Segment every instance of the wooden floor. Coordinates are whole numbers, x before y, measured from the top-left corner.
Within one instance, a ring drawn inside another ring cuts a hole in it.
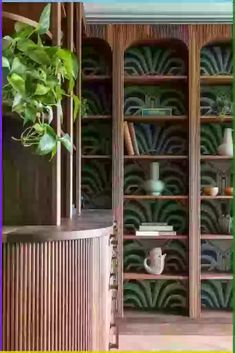
[[[162,314],[151,314],[131,312],[127,312],[124,318],[119,319],[119,331],[120,335],[161,335],[184,336],[188,335],[211,336],[232,336],[232,313],[227,313],[224,317],[219,313],[209,313],[211,312],[204,313],[200,319],[194,320],[187,317]]]
[[[164,336],[166,335],[124,335],[120,336],[119,343],[119,351],[151,351],[158,352],[156,351],[164,352],[168,351],[173,352],[201,352],[232,352],[232,335],[228,336],[215,336],[211,337],[211,335],[203,336],[198,335],[194,334],[193,336],[189,335],[180,335],[176,336],[172,335]]]

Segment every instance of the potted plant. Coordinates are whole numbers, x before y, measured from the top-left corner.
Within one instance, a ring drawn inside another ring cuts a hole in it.
[[[43,10],[37,27],[33,27],[27,24],[17,22],[15,25],[15,33],[11,36],[5,36],[3,39],[2,64],[4,75],[4,82],[2,90],[4,109],[8,109],[22,119],[22,132],[19,139],[24,147],[33,147],[34,151],[39,155],[46,155],[50,154],[52,158],[56,153],[58,143],[61,143],[68,151],[72,152],[72,142],[69,135],[65,134],[61,137],[57,135],[53,127],[53,110],[58,107],[62,120],[62,112],[61,103],[64,97],[72,97],[74,105],[74,120],[76,117],[80,106],[80,102],[77,96],[73,94],[73,90],[78,73],[78,64],[76,56],[70,51],[59,47],[46,44],[46,35],[50,26],[50,20],[51,4],[48,4]],[[68,89],[64,90],[65,82]]]

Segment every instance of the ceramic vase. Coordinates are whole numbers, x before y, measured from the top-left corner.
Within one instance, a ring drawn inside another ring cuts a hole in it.
[[[219,155],[233,157],[233,146],[232,133],[232,129],[230,128],[226,128],[224,131],[224,135],[223,142],[218,148],[218,153]]]
[[[219,222],[220,230],[222,234],[231,234],[232,232],[232,226],[233,218],[229,215],[221,215],[223,216],[219,217]]]
[[[150,252],[149,256],[144,260],[144,266],[146,270],[148,273],[158,275],[162,273],[164,269],[165,261],[166,254],[162,254],[162,249],[160,248],[153,248]],[[149,260],[150,264],[148,266],[148,262]]]
[[[157,162],[152,162],[150,166],[150,179],[144,182],[143,186],[147,194],[158,196],[160,195],[164,188],[164,184],[163,182],[159,180],[159,163]]]

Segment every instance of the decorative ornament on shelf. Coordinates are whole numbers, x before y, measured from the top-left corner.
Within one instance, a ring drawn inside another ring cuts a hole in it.
[[[150,252],[148,257],[144,259],[144,266],[146,271],[151,274],[159,275],[163,272],[165,263],[165,260],[166,254],[162,254],[162,249],[160,248],[153,248]],[[150,260],[150,265],[147,264],[148,260]]]
[[[233,156],[233,144],[232,133],[232,129],[230,128],[225,128],[224,133],[223,143],[218,147],[218,154],[222,156],[234,157]]]
[[[146,192],[152,195],[158,196],[161,195],[162,192],[164,188],[164,184],[163,182],[159,180],[159,163],[157,162],[152,162],[150,165],[150,179],[145,181],[143,185],[144,188]]]
[[[218,221],[219,223],[220,229],[222,234],[232,234],[232,227],[233,219],[230,215],[226,214],[228,215],[223,214],[225,215],[220,216]]]
[[[214,186],[205,186],[203,189],[203,191],[204,195],[209,196],[210,196],[214,197],[218,195],[219,189],[218,187]]]

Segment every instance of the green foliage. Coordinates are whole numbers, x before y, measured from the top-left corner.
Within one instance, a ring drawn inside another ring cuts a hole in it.
[[[51,6],[49,3],[44,9],[41,14],[38,26],[35,28],[26,24],[18,23],[15,24],[15,33],[11,36],[5,36],[3,40],[2,65],[4,72],[3,101],[3,105],[22,118],[24,129],[19,140],[26,147],[35,147],[35,152],[39,155],[44,155],[51,154],[52,158],[56,153],[59,141],[70,152],[72,152],[72,143],[69,135],[65,134],[61,139],[55,132],[51,125],[53,122],[53,110],[57,108],[62,112],[61,104],[63,97],[73,97],[74,107],[74,120],[80,108],[80,102],[77,96],[73,95],[73,90],[78,73],[78,63],[74,54],[68,50],[55,46],[49,46],[44,43],[45,33],[48,32],[50,25],[50,18]],[[66,82],[68,88],[67,92],[63,87]]]

